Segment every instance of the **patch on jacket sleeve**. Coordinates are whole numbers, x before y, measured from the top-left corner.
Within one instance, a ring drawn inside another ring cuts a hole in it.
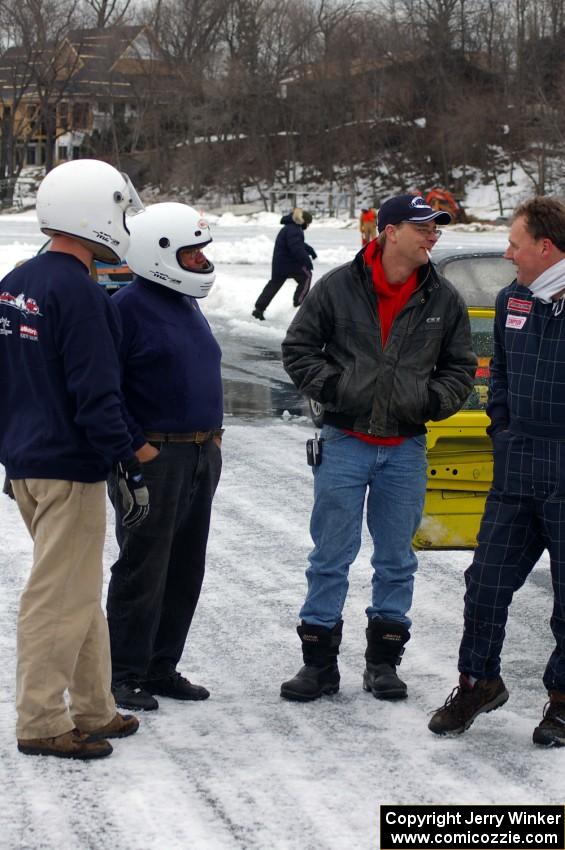
[[[509,328],[522,329],[527,320],[527,316],[519,316],[508,314],[506,318],[505,326]]]
[[[529,314],[532,309],[532,301],[524,300],[512,297],[509,297],[507,305],[507,310],[512,310],[517,312]]]

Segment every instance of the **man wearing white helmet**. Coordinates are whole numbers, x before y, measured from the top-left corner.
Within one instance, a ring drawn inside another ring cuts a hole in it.
[[[88,276],[92,259],[121,260],[129,243],[125,214],[143,207],[128,179],[109,164],[93,160],[77,160],[57,167],[44,178],[37,195],[37,213],[41,230],[52,237],[51,249],[10,272],[0,285],[0,319],[4,331],[0,338],[2,406],[0,414],[0,455],[23,518],[34,542],[33,566],[22,596],[18,622],[17,697],[17,748],[25,754],[87,759],[109,756],[113,748],[107,739],[132,735],[140,725],[135,717],[119,715],[111,692],[108,630],[101,607],[102,553],[105,535],[105,481],[111,468],[119,466],[124,524],[133,525],[143,521],[148,511],[148,495],[123,414],[118,353],[120,338],[119,315],[105,292]]]
[[[202,251],[212,240],[208,225],[195,209],[179,203],[156,204],[131,222],[131,241],[126,260],[138,277],[112,297],[121,314],[124,334],[121,352],[124,397],[135,451],[142,465],[151,500],[151,516],[141,528],[125,529],[120,522],[122,511],[115,474],[109,478],[109,492],[116,509],[116,531],[121,553],[112,568],[107,607],[111,643],[113,691],[118,705],[127,709],[157,710],[156,694],[180,700],[205,700],[210,694],[205,688],[193,684],[177,670],[199,596],[203,579],[212,501],[221,472],[221,445],[223,402],[220,365],[221,351],[196,300],[207,296],[215,279],[214,267]]]

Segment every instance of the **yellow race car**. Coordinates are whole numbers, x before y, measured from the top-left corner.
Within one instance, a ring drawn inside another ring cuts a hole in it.
[[[439,272],[449,279],[460,292],[468,306],[475,353],[479,359],[474,389],[465,405],[457,414],[443,421],[427,423],[428,481],[423,519],[414,539],[415,547],[421,549],[463,549],[474,548],[485,499],[492,480],[492,446],[486,431],[488,420],[485,411],[488,390],[489,366],[493,348],[494,303],[498,292],[515,277],[514,266],[503,257],[503,252],[490,250],[464,253],[450,249],[435,249],[432,258]],[[319,403],[309,400],[311,416],[316,426],[321,427],[324,408]]]
[[[493,348],[494,301],[498,292],[514,279],[515,267],[498,252],[457,254],[436,250],[432,259],[439,271],[450,280],[461,293],[468,306],[475,353],[479,359],[474,389],[465,405],[457,414],[443,421],[427,423],[428,481],[423,519],[414,539],[415,548],[428,549],[474,548],[486,496],[492,480],[492,445],[485,431],[489,421],[485,412],[489,374],[489,365]]]

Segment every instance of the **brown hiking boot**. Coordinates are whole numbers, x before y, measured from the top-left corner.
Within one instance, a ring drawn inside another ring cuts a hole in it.
[[[533,742],[539,745],[548,747],[553,746],[565,746],[565,693],[554,691],[549,691],[549,702],[544,706],[543,719],[533,732]]]
[[[20,752],[30,755],[49,755],[61,758],[86,759],[102,758],[111,754],[113,750],[112,745],[106,740],[91,741],[87,733],[82,733],[77,729],[73,729],[68,732],[58,736],[33,739],[18,739],[17,747]]]
[[[501,676],[495,679],[478,679],[473,686],[466,675],[461,674],[459,678],[459,684],[448,697],[442,707],[435,711],[428,725],[429,729],[434,733],[440,735],[452,735],[464,733],[472,724],[478,715],[482,713],[487,713],[498,708],[506,702],[509,696]]]
[[[88,731],[83,732],[88,736],[88,742],[93,742],[105,739],[123,738],[135,734],[139,727],[139,721],[136,716],[116,713],[113,719],[106,725],[96,730]]]

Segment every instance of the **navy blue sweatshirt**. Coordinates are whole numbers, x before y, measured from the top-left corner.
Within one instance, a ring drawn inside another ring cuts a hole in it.
[[[83,263],[72,255],[50,251],[28,261],[7,275],[0,283],[0,458],[10,479],[47,478],[91,483],[104,480],[114,463],[134,456],[125,419],[121,394],[118,352],[121,336],[119,316],[108,295],[89,275]]]
[[[195,299],[138,277],[112,297],[121,315],[123,330],[121,353],[124,396],[135,450],[146,442],[144,433],[148,431],[170,433],[190,433],[221,428],[223,417],[223,395],[221,377],[221,350]]]

